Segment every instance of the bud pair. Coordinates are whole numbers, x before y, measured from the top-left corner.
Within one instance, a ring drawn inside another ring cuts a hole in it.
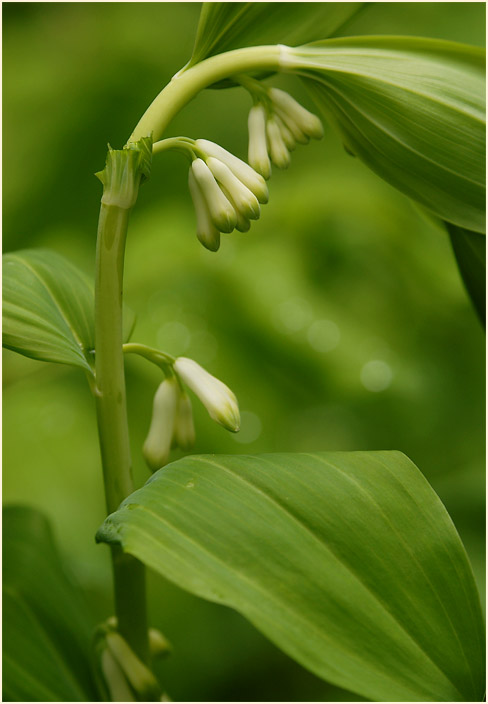
[[[187,394],[182,391],[175,377],[170,377],[161,383],[154,397],[152,418],[148,434],[143,446],[143,455],[148,466],[153,472],[168,463],[171,447],[175,445],[185,450],[191,448],[195,440],[195,435],[191,402]]]
[[[229,233],[236,229],[242,232],[249,230],[251,220],[258,219],[260,214],[260,203],[266,203],[268,199],[268,191],[263,178],[245,163],[215,143],[200,139],[195,142],[196,151],[204,158],[194,158],[189,173],[189,188],[195,208],[197,220],[197,237],[204,246],[212,251],[216,251],[220,245],[220,232]]]
[[[290,160],[289,153],[295,148],[296,143],[307,144],[310,138],[319,139],[323,136],[323,127],[318,117],[307,110],[291,97],[287,92],[274,88],[266,90],[263,101],[259,100],[251,109],[248,120],[249,140],[248,159],[251,166],[267,180],[271,174],[271,162],[279,168],[287,168]]]

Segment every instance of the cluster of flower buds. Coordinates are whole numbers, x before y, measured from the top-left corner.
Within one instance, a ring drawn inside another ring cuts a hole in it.
[[[297,143],[307,144],[310,138],[319,139],[323,136],[323,128],[320,119],[302,106],[286,92],[275,88],[266,89],[261,88],[259,93],[254,95],[255,103],[250,112],[248,120],[249,138],[248,160],[251,167],[267,180],[271,174],[271,162],[279,168],[287,168],[290,161],[290,151],[294,150]]]
[[[153,404],[153,413],[149,431],[143,447],[143,455],[149,467],[153,472],[167,464],[171,448],[177,446],[185,450],[190,449],[194,443],[195,437],[191,401],[180,384],[185,383],[196,395],[206,408],[211,418],[232,432],[238,432],[240,424],[240,417],[237,399],[231,390],[222,382],[210,374],[195,361],[184,357],[178,357],[173,364],[173,370],[177,377],[171,376],[161,383],[156,393]]]
[[[245,233],[250,227],[250,221],[258,219],[260,214],[260,203],[265,204],[268,200],[268,190],[263,177],[247,164],[215,143],[207,140],[200,139],[195,141],[194,145],[197,156],[193,159],[189,172],[189,188],[194,204],[197,220],[197,237],[206,248],[212,251],[217,251],[220,245],[220,233],[230,233],[235,229]]]

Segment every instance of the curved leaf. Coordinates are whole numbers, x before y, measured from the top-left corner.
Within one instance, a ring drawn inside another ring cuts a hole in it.
[[[478,701],[484,693],[482,616],[476,589],[465,551],[444,507],[416,467],[404,455],[394,452],[352,453],[278,454],[251,456],[196,456],[184,458],[158,471],[144,487],[126,499],[117,512],[108,517],[98,533],[98,540],[117,544],[178,585],[202,597],[235,608],[293,658],[322,678],[376,701]]]
[[[44,361],[73,365],[92,373],[94,362],[94,290],[92,281],[61,255],[48,250],[38,249],[13,252],[3,255],[3,346],[26,356]],[[135,323],[135,314],[124,305],[124,342],[130,337]]]
[[[192,56],[188,67],[210,56],[244,46],[253,46],[264,44],[286,43],[293,46],[329,36],[356,13],[366,4],[361,2],[335,3],[290,3],[276,2],[250,3],[208,2],[203,3]]]
[[[3,256],[3,346],[35,359],[73,365],[91,372],[91,362],[94,345],[93,288],[88,278],[63,257],[51,251],[38,249],[8,253]]]
[[[347,149],[359,157],[381,177],[446,221],[476,232],[485,232],[485,101],[484,50],[440,40],[383,36],[336,39],[290,50],[285,66],[301,75],[321,108],[340,132]]]
[[[4,593],[3,624],[3,676],[4,698],[11,701],[90,701],[97,697],[90,665],[91,636],[94,625],[81,593],[65,571],[56,548],[49,525],[42,514],[28,507],[12,506],[4,509],[3,528],[3,571]]]
[[[471,232],[462,228],[446,223],[455,256],[463,281],[480,319],[485,326],[486,310],[486,237],[475,232]]]

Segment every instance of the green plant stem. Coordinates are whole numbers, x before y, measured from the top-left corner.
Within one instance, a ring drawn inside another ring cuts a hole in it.
[[[152,134],[153,141],[159,140],[171,120],[192,98],[205,88],[219,81],[236,75],[257,72],[282,70],[283,66],[281,60],[283,48],[279,45],[251,47],[235,50],[211,57],[187,69],[180,71],[160,93],[145,112],[128,141],[133,142]]]
[[[98,232],[95,293],[96,375],[96,405],[107,509],[108,513],[114,512],[122,501],[134,490],[131,473],[131,464],[125,390],[124,363],[122,348],[122,298],[125,243],[130,210],[116,206],[101,204]],[[115,608],[119,631],[143,662],[148,662],[148,645],[144,566],[132,556],[125,554],[117,547],[112,547]]]

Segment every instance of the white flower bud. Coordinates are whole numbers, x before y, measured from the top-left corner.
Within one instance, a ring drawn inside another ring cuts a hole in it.
[[[233,173],[222,161],[213,157],[207,158],[207,164],[215,178],[230,196],[230,201],[237,211],[241,213],[245,218],[252,219],[258,219],[260,214],[260,208],[259,203],[256,197]]]
[[[286,146],[289,151],[293,151],[296,147],[296,142],[294,138],[292,133],[279,116],[275,113],[274,118],[279,127],[281,135]]]
[[[176,414],[176,420],[174,430],[174,439],[178,447],[184,450],[188,450],[194,445],[195,439],[195,432],[191,401],[187,394],[184,392],[180,394]]]
[[[201,191],[207,205],[211,219],[215,227],[221,232],[232,232],[236,223],[236,215],[234,209],[222,192],[209,168],[203,160],[199,159],[195,159],[192,163],[191,167],[196,181]]]
[[[266,179],[269,179],[271,175],[271,167],[268,155],[266,132],[266,111],[263,105],[257,104],[250,109],[248,120],[249,141],[248,152],[248,157],[249,165]]]
[[[251,226],[250,220],[243,216],[233,201],[231,196],[224,186],[221,186],[222,190],[224,194],[230,202],[234,205],[235,209],[236,215],[237,220],[235,229],[241,232],[247,232],[250,228],[250,224]]]
[[[275,105],[274,107],[276,116],[278,116],[288,129],[291,133],[295,142],[305,145],[309,143],[310,139],[308,135],[305,134],[291,117],[285,112]]]
[[[271,159],[273,163],[279,168],[287,168],[290,162],[289,153],[284,141],[278,124],[274,118],[269,118],[266,124],[267,133]]]
[[[173,378],[168,378],[160,384],[154,398],[152,418],[148,434],[143,446],[143,456],[150,469],[154,472],[168,462],[175,425],[176,413],[180,392],[177,380]]]
[[[206,408],[211,418],[219,423],[232,432],[238,432],[240,423],[240,418],[237,399],[231,390],[219,380],[210,374],[197,363],[189,358],[179,357],[174,364],[174,369],[180,378],[197,396]]]
[[[193,201],[197,220],[197,236],[200,242],[208,249],[212,251],[218,251],[220,244],[220,233],[214,225],[212,221],[203,195],[194,177],[192,169],[190,169],[188,179],[189,190]]]
[[[315,139],[321,139],[323,136],[323,127],[319,118],[315,115],[307,110],[294,99],[294,98],[284,91],[272,87],[268,92],[268,94],[273,103],[290,116],[302,131],[307,135]]]
[[[269,195],[265,179],[247,164],[223,148],[219,145],[207,140],[199,139],[195,142],[196,147],[200,149],[207,154],[216,158],[226,164],[238,179],[254,193],[260,203],[264,204],[268,202]]]

